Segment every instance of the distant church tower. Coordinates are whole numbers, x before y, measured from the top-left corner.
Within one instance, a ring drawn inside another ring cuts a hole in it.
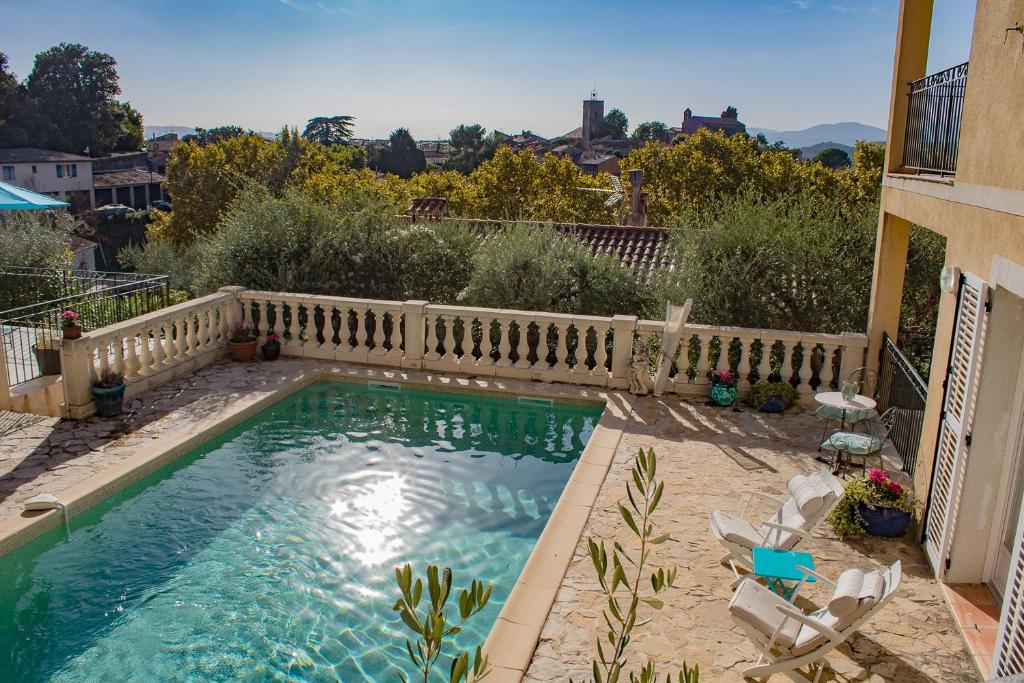
[[[596,137],[604,118],[604,101],[596,99],[596,90],[591,92],[591,98],[583,101],[583,116],[581,146],[585,149],[589,146],[589,142]]]

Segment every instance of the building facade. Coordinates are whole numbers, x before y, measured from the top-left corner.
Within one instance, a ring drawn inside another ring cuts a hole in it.
[[[22,187],[68,201],[72,204],[72,208],[80,210],[90,208],[90,192],[93,186],[92,158],[37,148],[12,148],[0,150],[0,180]]]
[[[945,269],[933,275],[943,287],[914,483],[922,501],[921,538],[933,572],[945,583],[986,586],[999,613],[998,621],[967,638],[984,676],[1024,673],[1024,526],[1021,514],[1024,491],[1024,263],[1024,160],[1012,152],[1024,147],[1024,129],[1018,119],[1024,107],[1024,37],[1024,0],[978,2],[969,60],[939,73],[926,74],[933,0],[901,0],[893,77],[885,168],[869,318],[869,363],[876,363],[886,338],[897,339],[911,225],[919,225],[946,238]]]

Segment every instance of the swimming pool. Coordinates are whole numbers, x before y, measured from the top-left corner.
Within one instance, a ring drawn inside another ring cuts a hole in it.
[[[393,567],[409,562],[421,573],[429,562],[452,567],[457,588],[475,577],[496,584],[492,601],[459,638],[464,646],[483,642],[531,551],[600,416],[601,407],[529,404],[506,399],[328,382],[308,386],[118,494],[72,519],[70,541],[58,528],[0,559],[0,664],[7,680],[257,680],[292,677],[307,680],[393,680],[406,663],[404,631],[391,609],[396,596]]]

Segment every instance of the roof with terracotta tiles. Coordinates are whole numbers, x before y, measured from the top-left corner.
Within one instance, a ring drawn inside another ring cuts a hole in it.
[[[671,268],[673,264],[669,246],[670,230],[660,227],[639,227],[616,225],[573,223],[559,223],[532,221],[509,221],[447,218],[443,220],[463,222],[479,233],[483,240],[495,232],[520,224],[551,228],[561,233],[575,237],[585,244],[593,255],[608,255],[617,257],[624,266],[634,268],[647,274],[657,268]]]
[[[141,185],[151,183],[160,183],[165,180],[164,176],[158,173],[140,169],[132,169],[94,174],[93,180],[95,188],[101,188],[118,187],[136,185]]]

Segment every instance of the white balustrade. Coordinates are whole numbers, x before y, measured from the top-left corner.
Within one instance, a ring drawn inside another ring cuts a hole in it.
[[[76,418],[92,413],[89,383],[107,368],[124,374],[128,395],[190,372],[222,356],[233,324],[252,321],[261,338],[272,332],[282,336],[282,355],[548,381],[566,381],[620,389],[629,388],[628,369],[635,334],[645,339],[660,339],[665,323],[626,316],[604,317],[435,305],[420,301],[386,301],[249,290],[228,286],[217,293],[84,334],[79,340],[64,340],[63,351],[68,415]],[[777,345],[781,350],[781,380],[794,382],[803,395],[834,384],[848,369],[862,365],[867,341],[863,334],[830,335],[687,324],[676,349],[664,349],[666,358],[675,360],[676,374],[666,383],[665,394],[706,394],[709,374],[714,369],[733,369],[739,374],[741,392],[749,388],[751,375],[764,382],[770,376]],[[611,336],[611,354],[605,344]]]

